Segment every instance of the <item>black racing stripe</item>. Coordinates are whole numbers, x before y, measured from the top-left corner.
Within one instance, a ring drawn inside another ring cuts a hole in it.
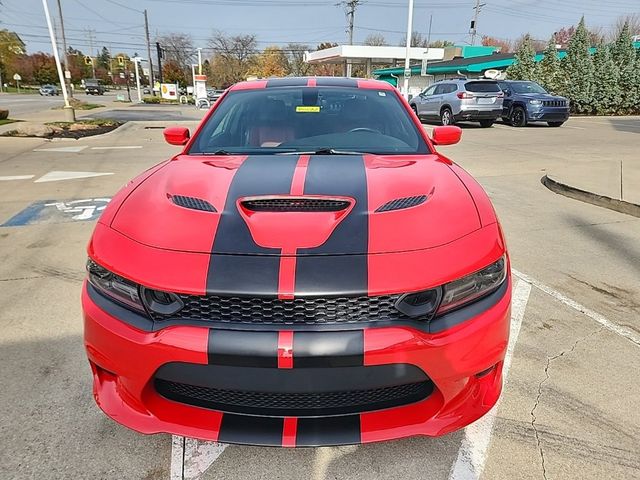
[[[268,79],[266,86],[267,88],[278,87],[288,87],[305,86],[309,83],[307,78],[276,78],[274,79]]]
[[[293,338],[293,368],[342,367],[364,366],[364,334],[362,330],[353,330],[351,331],[321,332],[295,332]]]
[[[342,294],[346,293],[353,294],[366,293],[368,289],[367,257],[368,245],[368,212],[367,181],[364,160],[362,156],[313,156],[309,163],[305,179],[304,193],[308,194],[353,197],[356,202],[352,211],[344,218],[324,244],[316,248],[298,250],[299,257],[296,264],[296,276],[295,295]],[[321,258],[308,255],[326,255],[335,255]]]
[[[250,156],[242,164],[232,180],[213,244],[207,277],[207,294],[231,294],[239,292],[246,294],[265,296],[276,296],[278,291],[279,257],[280,249],[264,248],[255,243],[247,226],[237,209],[236,200],[243,196],[289,194],[298,156]],[[227,255],[231,253],[245,254],[250,256]],[[260,257],[256,255],[272,255],[269,257]]]
[[[355,88],[358,86],[357,80],[352,78],[336,77],[321,77],[316,79],[316,86],[350,87]]]
[[[218,441],[224,443],[233,443],[268,446],[281,446],[283,433],[284,419],[276,417],[265,417],[251,416],[236,414],[224,414],[222,420],[219,434]]]
[[[208,363],[212,365],[219,365],[247,367],[278,368],[278,363],[277,351],[278,347],[278,332],[254,332],[210,329],[208,337]]]
[[[348,415],[346,416],[323,417],[309,418],[298,418],[297,423],[296,446],[344,445],[361,443],[360,415]]]

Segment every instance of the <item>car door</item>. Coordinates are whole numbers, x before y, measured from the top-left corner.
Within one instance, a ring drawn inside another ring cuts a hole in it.
[[[431,85],[425,89],[422,93],[420,93],[415,103],[419,116],[427,116],[429,108],[428,107],[432,97],[437,85]]]

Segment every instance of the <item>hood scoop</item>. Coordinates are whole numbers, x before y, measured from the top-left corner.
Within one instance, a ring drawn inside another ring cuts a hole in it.
[[[332,198],[294,197],[288,196],[286,197],[266,197],[245,199],[241,201],[241,207],[250,212],[339,212],[347,209],[352,205],[348,199]]]
[[[213,205],[207,201],[196,197],[192,197],[179,195],[170,195],[171,200],[174,204],[184,208],[208,212],[218,212]]]
[[[395,199],[388,202],[379,207],[375,211],[376,213],[383,212],[406,209],[420,205],[427,201],[428,197],[427,195],[420,195],[418,196],[414,196]]]

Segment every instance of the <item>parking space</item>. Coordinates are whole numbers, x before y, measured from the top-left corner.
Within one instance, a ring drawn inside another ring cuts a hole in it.
[[[1,470],[6,478],[257,479],[385,479],[390,478],[475,479],[569,479],[640,478],[640,389],[640,219],[553,194],[539,181],[546,172],[572,165],[582,173],[594,162],[615,159],[637,165],[640,118],[582,118],[572,119],[562,128],[535,127],[516,129],[499,123],[490,129],[465,127],[461,144],[440,150],[472,173],[489,193],[502,221],[515,271],[512,341],[508,374],[501,402],[491,413],[467,429],[439,438],[415,438],[371,445],[299,449],[280,449],[220,445],[165,435],[146,436],[130,431],[101,414],[91,396],[91,377],[82,344],[82,327],[79,296],[84,273],[85,250],[101,200],[109,198],[129,179],[177,150],[162,141],[161,128],[166,122],[130,123],[106,136],[69,142],[53,142],[31,139],[0,138],[0,275],[0,363]]]

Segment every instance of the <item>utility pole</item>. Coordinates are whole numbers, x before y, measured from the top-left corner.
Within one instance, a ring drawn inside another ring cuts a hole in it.
[[[345,13],[347,17],[348,23],[349,45],[353,45],[354,18],[356,9],[363,0],[346,0],[338,4],[338,5],[342,4],[345,9]],[[345,59],[345,73],[347,77],[351,77],[351,64]]]
[[[159,83],[163,83],[162,67],[162,63],[161,58],[162,60],[162,47],[161,47],[159,42],[156,42],[157,57],[158,61],[159,75]]]
[[[411,40],[412,34],[412,30],[413,10],[414,0],[409,0],[406,43],[405,57],[404,78],[403,93],[406,99],[409,100],[409,77],[411,76],[410,59]]]
[[[49,32],[54,57],[63,95],[65,105],[64,107],[65,121],[75,122],[75,113],[73,107],[70,105],[65,81],[59,56],[49,11],[47,0],[42,0],[46,20]]]
[[[70,88],[71,81],[70,74],[70,68],[69,55],[67,47],[65,31],[64,26],[62,9],[61,4],[61,0],[57,0],[58,11],[59,15],[60,22],[62,43],[65,61],[65,82],[68,88],[68,93],[70,97],[73,97],[73,89]]]
[[[149,72],[150,88],[153,93],[154,80],[153,65],[152,61],[150,41],[148,19],[147,11],[145,8],[144,12],[145,28],[146,41],[149,67]]]
[[[480,0],[476,0],[476,4],[474,8],[474,16],[472,21],[470,30],[471,32],[471,45],[475,45],[476,38],[477,34],[477,22],[480,11],[482,7],[486,5],[487,4],[482,3],[481,5]]]

